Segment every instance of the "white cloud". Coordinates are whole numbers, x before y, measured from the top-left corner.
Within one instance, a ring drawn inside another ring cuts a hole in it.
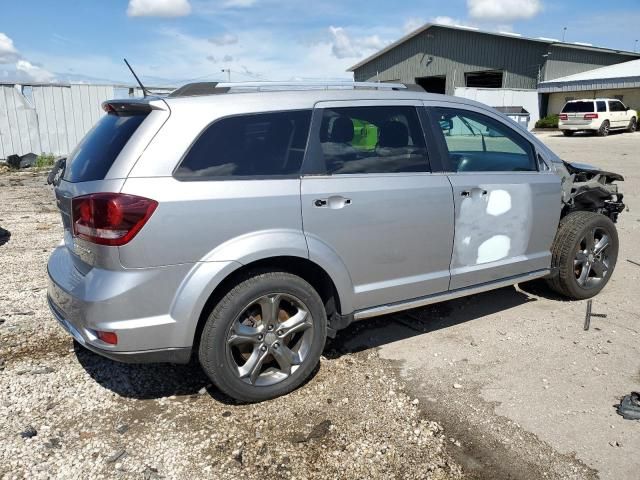
[[[127,15],[131,17],[144,16],[171,17],[176,17],[189,15],[191,12],[191,6],[188,0],[129,0]]]
[[[13,65],[7,69],[2,69],[2,75],[15,81],[34,82],[49,82],[55,79],[55,75],[45,69],[30,62],[23,57],[14,45],[13,40],[4,33],[0,32],[0,64]]]
[[[332,51],[335,57],[340,59],[360,56],[361,54],[356,48],[351,39],[343,28],[330,26],[329,30],[332,36]]]
[[[41,67],[34,65],[26,60],[18,60],[16,64],[16,70],[24,75],[21,75],[30,81],[39,82],[49,82],[55,79],[55,75]]]
[[[415,31],[426,23],[424,19],[422,18],[416,17],[412,17],[408,19],[407,19],[404,24],[403,29],[405,33],[409,33]]]
[[[134,68],[144,82],[150,76],[174,79],[173,85],[183,81],[226,81],[227,74],[219,70],[230,68],[232,81],[251,81],[257,79],[279,81],[288,81],[294,78],[313,80],[323,80],[352,79],[352,75],[345,70],[354,63],[352,58],[337,59],[332,50],[333,44],[328,34],[302,42],[298,36],[279,33],[267,28],[239,30],[235,32],[242,41],[236,44],[219,47],[212,44],[208,38],[195,36],[174,28],[163,28],[158,31],[159,35],[153,42],[147,45],[146,54],[135,60]],[[376,40],[362,35],[361,40],[370,45],[376,45]],[[88,65],[83,71],[95,71]]]
[[[257,1],[258,0],[227,0],[223,2],[223,7],[230,8],[245,8],[253,6]]]
[[[361,57],[365,52],[382,49],[387,44],[377,35],[355,38],[351,37],[344,28],[330,26],[329,29],[332,39],[332,45],[331,49],[334,56],[339,59]]]
[[[218,37],[214,37],[209,39],[210,42],[217,46],[232,45],[238,43],[239,40],[237,35],[227,33]]]
[[[463,22],[457,19],[447,16],[437,16],[431,19],[431,23],[433,23],[443,25],[461,25],[464,23]]]
[[[542,11],[542,4],[541,0],[467,0],[467,8],[471,17],[479,20],[496,21],[508,21],[532,18]]]
[[[5,34],[0,31],[0,64],[12,63],[18,60],[20,56],[18,52],[13,43],[12,39]]]

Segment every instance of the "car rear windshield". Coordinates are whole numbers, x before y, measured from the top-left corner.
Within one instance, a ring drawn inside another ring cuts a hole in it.
[[[578,102],[570,102],[566,104],[561,113],[587,113],[594,112],[594,102],[590,101],[580,101]]]
[[[86,182],[104,179],[119,153],[146,117],[147,112],[131,114],[110,113],[102,117],[98,122],[86,135],[67,158],[64,180],[71,182]]]

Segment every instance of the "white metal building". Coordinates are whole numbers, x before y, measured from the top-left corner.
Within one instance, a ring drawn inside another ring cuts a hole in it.
[[[640,59],[617,64],[543,82],[538,85],[538,91],[541,95],[542,114],[556,114],[560,112],[566,102],[570,100],[584,98],[616,98],[621,100],[628,106],[636,110],[640,110]]]
[[[142,96],[139,88],[125,85],[65,84],[28,84],[0,83],[0,159],[4,159],[13,154],[21,155],[32,152],[38,154],[44,153],[58,155],[68,154],[103,114],[101,103],[106,100],[133,96],[137,97]],[[168,92],[172,89],[163,89]]]

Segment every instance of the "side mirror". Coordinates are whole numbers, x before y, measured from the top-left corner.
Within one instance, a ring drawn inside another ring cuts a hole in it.
[[[440,127],[443,131],[446,130],[452,130],[453,128],[453,122],[450,118],[447,118],[439,120]]]

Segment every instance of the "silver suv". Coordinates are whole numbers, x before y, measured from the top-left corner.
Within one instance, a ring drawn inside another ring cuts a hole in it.
[[[81,345],[108,358],[128,362],[187,362],[195,353],[204,370],[221,391],[241,401],[259,401],[285,394],[300,385],[316,366],[328,336],[356,321],[544,277],[555,291],[574,299],[590,298],[604,287],[613,272],[619,248],[614,221],[625,206],[614,182],[622,177],[589,166],[566,164],[532,135],[490,107],[465,99],[429,94],[398,84],[361,84],[312,86],[195,84],[185,86],[167,97],[105,102],[105,115],[66,159],[58,163],[50,176],[64,223],[64,239],[50,256],[48,299],[54,316]]]

